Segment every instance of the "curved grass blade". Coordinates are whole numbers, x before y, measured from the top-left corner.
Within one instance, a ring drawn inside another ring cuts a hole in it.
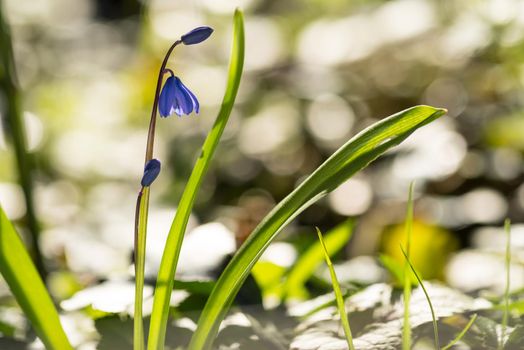
[[[242,11],[236,10],[234,17],[233,42],[226,90],[218,116],[202,148],[201,154],[196,163],[183,193],[171,227],[169,233],[158,274],[154,297],[154,302],[151,317],[148,344],[148,349],[163,349],[168,317],[169,305],[174,282],[174,277],[184,234],[194,201],[202,180],[207,170],[233,107],[239,86],[244,62],[244,29]]]
[[[313,274],[319,265],[323,262],[324,256],[322,245],[319,241],[316,241],[301,255],[288,274],[284,286],[284,291],[287,297],[292,297],[296,296]],[[339,225],[326,234],[323,238],[324,243],[328,250],[333,254],[340,250],[345,245],[352,235],[354,226],[354,220],[351,219]]]
[[[282,229],[305,209],[334,189],[383,153],[392,147],[399,144],[417,129],[443,115],[447,111],[427,106],[416,106],[403,111],[384,119],[361,132],[351,139],[337,151],[266,216],[235,255],[217,282],[200,317],[197,327],[189,346],[190,350],[209,349],[217,333],[218,328],[235,296],[256,262],[271,242]]]
[[[440,350],[447,350],[449,349],[463,338],[467,332],[473,324],[477,318],[478,314],[474,314],[471,318],[470,320],[459,334],[451,341],[445,346]]]
[[[9,286],[10,289],[24,313],[31,323],[37,335],[48,349],[73,350],[69,342],[60,323],[58,313],[32,261],[14,227],[7,217],[2,208],[0,206],[0,272]]]
[[[416,271],[409,258],[406,252],[401,245],[400,248],[408,264],[416,278],[419,284],[422,289],[427,301],[430,308],[432,319],[434,335],[435,349],[440,350],[438,327],[438,324],[435,315],[433,306],[429,295],[420,277]],[[410,344],[412,339],[409,339]],[[409,313],[408,316],[409,318]]]
[[[345,333],[348,346],[350,350],[355,350],[353,343],[353,339],[348,318],[347,316],[344,299],[336,274],[336,273],[330,258],[329,253],[323,240],[321,231],[317,227],[316,229],[319,239],[324,255],[324,257],[330,273],[333,289],[336,299],[337,306],[340,316],[342,325]]]
[[[407,207],[405,227],[406,237],[406,248],[407,252],[405,252],[406,263],[404,264],[403,277],[403,292],[404,312],[404,316],[402,332],[402,346],[404,350],[411,350],[411,335],[410,312],[411,284],[411,280],[408,273],[410,267],[412,267],[410,261],[410,251],[413,222],[413,196],[414,182],[411,182],[409,189],[408,202]],[[418,275],[414,272],[416,276],[418,280]],[[402,250],[403,254],[404,250]]]

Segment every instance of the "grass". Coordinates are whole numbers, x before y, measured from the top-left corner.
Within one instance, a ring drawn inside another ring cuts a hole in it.
[[[400,248],[405,258],[407,263],[415,276],[419,284],[422,289],[428,303],[430,310],[432,318],[433,329],[434,333],[434,337],[435,349],[440,349],[438,330],[438,325],[435,314],[431,299],[422,281],[411,262],[407,253],[401,246]],[[411,339],[409,339],[409,344],[411,344]],[[408,316],[409,318],[409,313]]]
[[[413,220],[413,191],[414,183],[411,183],[409,189],[407,210],[406,217],[406,242],[407,248],[405,251],[401,244],[400,247],[401,251],[405,259],[405,266],[409,267],[416,279],[424,294],[428,304],[432,318],[432,322],[434,337],[434,345],[436,350],[447,350],[461,340],[476,320],[477,316],[475,313],[470,320],[458,335],[444,347],[440,348],[440,343],[437,318],[436,319],[435,311],[428,292],[421,278],[410,260],[409,253],[409,248],[411,244]],[[409,309],[409,305],[411,294],[411,279],[408,275],[409,270],[405,269],[403,274],[404,282],[404,319],[402,337],[402,345],[403,349],[407,350],[411,349],[412,343],[409,319],[410,315]],[[508,275],[508,284],[509,282],[509,273]]]
[[[323,251],[326,264],[330,272],[331,280],[336,299],[337,307],[340,316],[341,322],[346,338],[347,343],[350,350],[355,350],[352,334],[350,327],[349,321],[347,315],[344,301],[344,297],[339,284],[336,274],[335,270],[331,261],[329,253],[323,239],[321,231],[317,227],[316,229],[321,246]]]
[[[410,312],[409,308],[410,306],[411,290],[412,282],[409,276],[409,256],[410,252],[413,222],[413,198],[414,182],[412,182],[409,187],[408,201],[405,224],[406,240],[406,250],[405,254],[406,258],[406,263],[404,264],[403,277],[403,291],[404,313],[404,318],[402,332],[402,338],[403,350],[407,350],[411,349],[411,335]]]
[[[505,271],[506,275],[504,297],[504,308],[502,321],[501,328],[501,334],[499,344],[499,349],[502,350],[504,347],[504,341],[506,336],[510,309],[510,296],[509,298],[510,290],[510,275],[511,253],[511,223],[509,219],[506,219],[504,223],[504,228],[506,235],[505,265]]]
[[[318,241],[313,244],[305,251],[301,254],[290,270],[285,280],[284,287],[286,297],[292,298],[299,294],[303,289],[305,284],[313,275],[317,268],[324,261],[324,251],[323,246],[324,244],[330,252],[335,253],[344,247],[347,242],[352,236],[355,223],[354,220],[348,220],[337,226],[323,236],[323,244]]]

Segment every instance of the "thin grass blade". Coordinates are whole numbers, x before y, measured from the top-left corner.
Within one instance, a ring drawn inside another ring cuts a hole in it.
[[[318,240],[302,254],[290,270],[287,277],[284,287],[285,292],[287,297],[294,297],[298,292],[311,277],[317,268],[322,262],[324,259],[324,252],[321,244]],[[352,235],[354,226],[354,220],[349,220],[339,225],[327,233],[324,237],[323,241],[328,250],[334,254],[338,251],[345,245]]]
[[[332,284],[336,299],[337,306],[340,316],[342,325],[345,333],[348,346],[350,350],[355,350],[353,343],[353,339],[348,318],[347,316],[343,294],[340,287],[333,265],[331,261],[329,253],[323,239],[321,231],[317,227],[316,229],[319,239],[324,255],[325,261],[330,273]]]
[[[416,106],[403,111],[384,119],[361,132],[346,143],[318,168],[264,218],[233,258],[217,282],[209,298],[201,315],[195,332],[189,346],[190,350],[209,349],[217,333],[218,328],[235,296],[256,262],[271,242],[284,227],[305,209],[344,182],[387,150],[400,143],[416,130],[443,115],[447,111],[427,106]]]
[[[31,323],[36,333],[45,345],[47,349],[53,349],[68,350],[72,348],[66,336],[59,319],[58,313],[23,243],[13,225],[10,221],[0,206],[0,272],[9,286],[11,291],[24,313]]]
[[[409,268],[410,247],[411,245],[413,220],[413,197],[414,181],[410,185],[409,190],[405,225],[406,239],[406,247],[407,251],[405,255],[406,257],[406,263],[404,264],[403,279],[403,292],[404,312],[404,316],[402,332],[402,345],[404,350],[411,350],[411,335],[410,312],[410,308],[411,290],[412,284],[408,274]]]
[[[434,334],[435,350],[439,350],[440,348],[439,340],[438,325],[435,315],[433,306],[429,295],[424,285],[422,280],[416,271],[409,258],[406,252],[401,245],[400,248],[405,258],[423,291],[429,306],[432,318]]]
[[[470,320],[460,333],[451,341],[445,346],[440,350],[447,350],[449,349],[463,338],[467,332],[473,324],[477,318],[478,314],[474,314],[471,318]]]
[[[155,291],[153,308],[151,316],[148,344],[148,350],[163,349],[168,318],[169,304],[173,287],[176,268],[184,235],[193,204],[203,178],[206,173],[214,153],[232,110],[240,83],[244,59],[244,29],[242,11],[236,10],[234,17],[233,42],[226,90],[219,113],[215,122],[203,145],[201,153],[194,167],[183,193],[174,219],[170,229],[160,266]]]
[[[506,235],[506,240],[505,263],[505,268],[506,276],[504,296],[504,309],[501,328],[502,329],[499,344],[499,349],[503,349],[507,331],[508,321],[509,315],[509,311],[510,277],[511,253],[511,223],[509,219],[506,219],[504,223],[504,228]]]

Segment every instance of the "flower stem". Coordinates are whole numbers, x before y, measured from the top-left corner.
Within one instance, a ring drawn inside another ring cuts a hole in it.
[[[145,346],[144,341],[144,332],[142,314],[145,260],[147,229],[147,224],[149,204],[149,187],[143,187],[138,195],[135,216],[134,250],[135,252],[135,291],[134,326],[134,350],[143,350]],[[168,60],[173,50],[182,41],[176,40],[166,53],[159,71],[150,121],[148,133],[145,160],[145,165],[153,158],[153,154],[157,112],[159,95]]]
[[[146,241],[146,233],[148,213],[149,187],[142,187],[137,198],[135,218],[135,298],[134,321],[134,350],[143,350],[145,345],[144,340],[144,333],[142,317],[143,292],[144,284],[145,255]]]

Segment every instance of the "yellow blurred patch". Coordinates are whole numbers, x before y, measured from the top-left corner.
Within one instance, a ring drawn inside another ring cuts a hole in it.
[[[414,220],[410,254],[410,260],[420,275],[424,279],[439,279],[443,277],[443,273],[444,267],[451,252],[458,248],[458,243],[456,238],[448,231],[441,227],[418,220]],[[405,260],[400,248],[400,243],[404,248],[407,246],[405,228],[404,222],[386,228],[382,235],[381,242],[381,249],[382,253],[390,257],[399,263],[403,265]]]

